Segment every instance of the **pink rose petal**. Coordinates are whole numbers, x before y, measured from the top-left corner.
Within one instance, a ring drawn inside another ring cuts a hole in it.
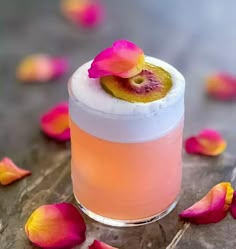
[[[68,110],[68,105],[67,101],[62,103],[58,104],[42,115],[40,122],[40,125],[43,132],[48,136],[56,140],[61,141],[65,141],[70,139],[69,117]]]
[[[26,83],[35,82],[39,82],[43,83],[52,80],[61,76],[68,71],[68,63],[67,59],[63,58],[59,58],[48,56],[50,55],[42,54],[34,54],[29,56],[28,56],[21,61],[17,69],[17,70],[16,74],[18,79]]]
[[[62,57],[60,58],[51,58],[52,70],[52,79],[61,77],[63,75],[68,71],[69,67],[69,63],[67,59]]]
[[[231,185],[231,183],[227,182],[223,182],[216,185],[209,191],[205,197],[204,197],[199,201],[190,207],[179,214],[179,216],[185,220],[198,224],[203,224],[216,223],[222,220],[226,215],[232,201],[234,191]]]
[[[208,94],[208,95],[216,99],[224,101],[236,99],[236,77],[230,75],[225,73],[218,73],[211,76],[207,79],[206,86],[206,90]]]
[[[185,141],[185,148],[187,153],[194,154],[200,154],[210,156],[216,156],[221,154],[226,148],[227,143],[226,142],[222,137],[220,133],[214,130],[210,129],[206,129],[201,131],[198,135],[190,137]]]
[[[104,18],[104,9],[102,5],[97,1],[91,1],[91,3],[87,5],[83,12],[82,10],[79,20],[80,18],[80,24],[84,27],[94,27],[98,25]]]
[[[12,183],[17,180],[24,178],[26,176],[31,174],[31,172],[27,170],[22,169],[15,165],[13,161],[9,158],[5,157],[0,162],[0,184],[5,185],[11,184]]]
[[[65,16],[72,22],[77,25],[87,28],[95,27],[96,26],[101,23],[101,22],[104,18],[104,7],[100,2],[99,0],[62,0],[61,5],[62,11]]]
[[[230,211],[233,218],[236,219],[236,190],[233,195],[233,199],[230,207]]]
[[[93,244],[89,246],[89,249],[119,249],[108,245],[103,242],[96,240],[94,240]]]
[[[125,40],[118,40],[110,47],[106,49],[101,52],[95,57],[93,61],[90,69],[88,70],[90,78],[98,78],[109,75],[120,76],[118,77],[127,78],[132,77],[138,74],[142,71],[144,64],[144,54],[142,50],[132,42]]]
[[[78,210],[70,203],[60,203],[56,204],[46,205],[40,207],[33,212],[25,225],[25,231],[27,236],[32,243],[41,248],[50,249],[69,249],[80,244],[85,240],[85,236],[86,226],[82,217]]]

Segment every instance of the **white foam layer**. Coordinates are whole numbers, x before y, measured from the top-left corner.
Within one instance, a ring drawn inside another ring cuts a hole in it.
[[[105,92],[101,87],[99,83],[99,79],[92,79],[88,77],[88,70],[90,67],[92,61],[86,63],[79,68],[74,74],[72,78],[71,87],[72,92],[76,99],[91,108],[105,113],[113,114],[130,115],[142,114],[146,113],[148,114],[155,113],[159,110],[164,108],[169,105],[174,101],[176,97],[184,93],[185,84],[183,76],[173,67],[165,62],[152,57],[146,57],[146,61],[153,64],[160,66],[171,74],[173,83],[173,86],[166,97],[159,100],[148,103],[132,103],[122,100],[113,97]]]
[[[89,79],[88,72],[92,61],[81,66],[72,76],[69,88],[70,92],[70,114],[74,122],[83,130],[99,138],[116,142],[141,142],[151,140],[162,136],[166,134],[177,125],[182,118],[184,113],[184,99],[185,81],[182,75],[173,67],[165,62],[152,57],[146,57],[146,61],[150,63],[161,67],[171,74],[173,85],[171,89],[165,97],[159,100],[148,103],[132,103],[119,99],[113,97],[105,92],[101,87],[99,83],[99,79]]]

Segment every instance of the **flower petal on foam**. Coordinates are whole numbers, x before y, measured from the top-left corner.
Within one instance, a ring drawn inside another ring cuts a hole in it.
[[[64,58],[55,58],[45,54],[34,54],[29,56],[28,56],[22,60],[17,68],[17,72],[16,73],[17,77],[19,80],[27,83],[32,82],[46,82],[58,77],[59,77],[65,73],[68,69],[68,61]]]
[[[69,118],[68,109],[68,105],[67,101],[62,103],[58,104],[52,108],[42,115],[40,122],[41,129],[46,135],[59,141],[65,141],[70,139]]]
[[[42,248],[59,249],[71,248],[82,243],[85,239],[86,226],[82,217],[78,210],[72,204],[68,203],[60,203],[56,204],[46,205],[40,207],[33,212],[25,225],[25,231],[27,236],[32,243]]]
[[[201,131],[198,135],[188,138],[185,142],[185,148],[187,153],[194,154],[200,154],[210,156],[216,156],[221,154],[226,148],[227,144],[225,140],[222,137],[220,133],[214,130],[210,129],[206,129]]]
[[[230,207],[230,211],[233,218],[236,219],[236,190],[233,195],[233,199]]]
[[[61,3],[61,8],[64,15],[71,21],[77,25],[85,27],[92,27],[96,26],[103,20],[104,16],[104,8],[102,4],[101,4],[99,0],[62,0]]]
[[[97,78],[109,75],[120,76],[118,77],[127,78],[132,77],[138,74],[142,71],[144,64],[144,54],[142,50],[132,42],[125,40],[118,40],[110,47],[106,49],[101,52],[95,57],[93,61],[90,69],[88,70],[90,78]]]
[[[26,176],[31,174],[31,172],[27,170],[22,169],[15,165],[13,161],[10,159],[6,157],[0,161],[0,184],[5,185],[7,185]]]
[[[236,77],[234,77],[228,74],[224,73],[218,73],[209,77],[206,82],[206,90],[209,96],[210,96],[216,99],[225,101],[230,100],[236,99]]]
[[[90,245],[88,249],[119,249],[108,245],[103,242],[96,240],[94,240],[93,244]]]
[[[190,207],[179,214],[180,217],[184,219],[193,223],[199,224],[203,224],[216,223],[222,220],[226,215],[232,201],[234,191],[231,185],[231,183],[227,182],[223,182],[216,185],[209,191],[205,197],[204,197],[199,201]]]

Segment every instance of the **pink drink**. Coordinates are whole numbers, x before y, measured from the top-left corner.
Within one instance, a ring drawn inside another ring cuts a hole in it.
[[[70,83],[70,119],[72,150],[72,177],[74,194],[82,210],[88,215],[98,221],[115,226],[127,226],[141,224],[161,218],[172,210],[177,202],[181,187],[182,163],[181,155],[184,105],[184,79],[178,71],[169,65],[157,59],[146,57],[147,61],[162,67],[172,75],[173,87],[164,99],[144,104],[135,104],[116,99],[103,92],[97,97],[101,102],[96,102],[96,95],[92,97],[91,89],[95,86],[97,91],[103,91],[96,82],[87,82],[92,80],[86,74],[89,63],[82,66],[74,75]],[[76,85],[84,83],[93,86],[90,90],[81,88],[77,90]],[[86,98],[85,93],[90,94],[90,98]],[[85,91],[83,96],[80,92]]]

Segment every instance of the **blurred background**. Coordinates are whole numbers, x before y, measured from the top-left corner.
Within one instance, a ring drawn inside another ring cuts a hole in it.
[[[206,77],[214,72],[223,71],[236,75],[236,31],[235,27],[236,19],[236,0],[230,0],[225,1],[219,0],[181,0],[177,1],[169,0],[100,0],[105,10],[104,20],[94,28],[88,28],[78,27],[70,22],[62,15],[59,0],[0,0],[0,136],[0,156],[14,154],[27,149],[36,143],[44,143],[44,139],[40,133],[39,126],[39,117],[46,110],[57,103],[67,99],[67,81],[75,69],[85,62],[91,59],[104,48],[110,46],[116,39],[127,39],[132,41],[142,48],[146,54],[162,59],[173,65],[185,76],[187,85],[186,94],[186,111],[185,136],[206,127],[210,127],[222,131],[229,142],[236,138],[235,131],[235,103],[222,103],[209,99],[205,94],[204,86]],[[38,52],[68,57],[70,64],[70,71],[57,81],[43,84],[22,84],[16,80],[15,71],[20,60],[29,54]],[[234,148],[229,144],[228,150],[233,152]]]

